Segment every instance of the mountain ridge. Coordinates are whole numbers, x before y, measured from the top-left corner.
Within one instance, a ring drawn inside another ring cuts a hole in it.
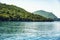
[[[14,5],[12,5],[4,4],[0,3],[0,21],[54,21],[52,19],[43,17],[43,16],[36,14],[31,13],[27,11],[22,8],[18,7]]]
[[[39,10],[32,13],[37,14],[38,14],[42,16],[47,18],[56,19],[57,17],[51,12],[47,12],[43,10]]]

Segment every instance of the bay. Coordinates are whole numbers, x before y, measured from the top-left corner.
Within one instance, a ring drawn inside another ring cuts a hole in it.
[[[18,22],[20,21],[16,22],[10,21],[12,22],[7,21],[9,22],[0,22],[0,39],[3,40],[59,40],[60,38],[60,22],[56,21],[58,22]]]

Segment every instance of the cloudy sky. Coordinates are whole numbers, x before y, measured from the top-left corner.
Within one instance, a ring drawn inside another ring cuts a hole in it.
[[[30,12],[33,12],[39,10],[44,10],[49,12],[53,12],[56,16],[60,18],[60,0],[0,0],[1,3],[3,3],[15,5],[25,9],[26,10]]]

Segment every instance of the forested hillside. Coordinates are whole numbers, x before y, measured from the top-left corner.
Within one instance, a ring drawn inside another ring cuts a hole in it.
[[[0,21],[52,21],[52,19],[49,19],[48,17],[48,19],[40,15],[36,14],[35,14],[28,12],[22,8],[12,5],[9,5],[0,3]]]

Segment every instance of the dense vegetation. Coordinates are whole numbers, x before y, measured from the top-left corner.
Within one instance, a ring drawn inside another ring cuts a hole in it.
[[[12,5],[8,5],[0,3],[0,21],[50,21],[52,20],[48,18],[48,19],[40,15],[35,14],[28,12],[25,10],[19,7]]]

